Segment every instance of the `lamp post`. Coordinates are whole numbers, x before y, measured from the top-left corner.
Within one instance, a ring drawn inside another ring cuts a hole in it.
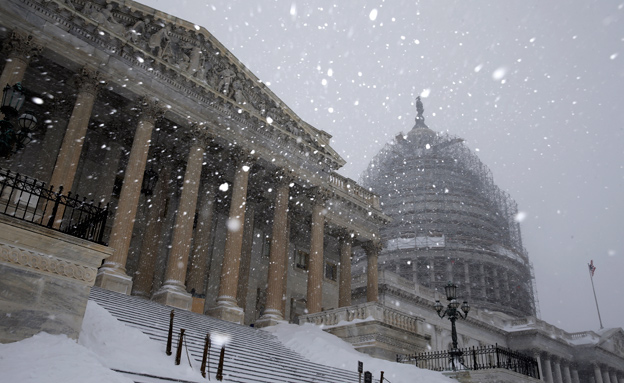
[[[446,298],[449,302],[447,307],[442,313],[443,307],[439,300],[436,300],[434,307],[440,318],[448,317],[452,325],[452,349],[450,350],[451,362],[453,370],[456,370],[455,361],[457,360],[462,363],[461,357],[463,353],[458,348],[456,327],[455,323],[458,318],[466,319],[471,306],[465,300],[461,305],[462,314],[458,309],[460,305],[456,298],[457,286],[450,281],[445,287]]]
[[[7,84],[3,91],[2,102],[0,108],[0,112],[4,113],[4,119],[0,121],[0,157],[8,158],[13,154],[25,146],[30,140],[30,135],[38,120],[29,112],[23,113],[18,119],[18,129],[16,129],[11,120],[17,116],[25,100],[25,94],[20,82],[12,86]]]

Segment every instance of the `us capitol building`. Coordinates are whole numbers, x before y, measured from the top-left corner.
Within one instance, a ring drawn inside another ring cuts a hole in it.
[[[539,319],[529,258],[523,248],[513,200],[494,185],[490,172],[458,138],[434,132],[425,125],[423,105],[418,100],[416,124],[410,132],[397,136],[370,164],[361,185],[335,172],[346,163],[330,146],[330,134],[303,121],[204,28],[129,0],[5,0],[0,8],[0,84],[4,88],[0,170],[0,342],[14,342],[44,331],[78,337],[90,289],[95,286],[243,325],[270,326],[280,322],[316,323],[372,356],[394,360],[398,354],[449,349],[450,322],[439,318],[433,306],[449,280],[458,285],[460,298],[468,300],[473,308],[465,321],[458,322],[460,348],[500,344],[536,357],[544,381],[562,383],[624,383],[624,332],[619,328],[570,334]]]

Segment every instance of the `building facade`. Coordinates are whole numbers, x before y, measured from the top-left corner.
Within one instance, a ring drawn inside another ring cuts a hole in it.
[[[239,323],[266,325],[350,303],[350,249],[365,246],[373,264],[377,258],[378,227],[389,219],[381,212],[378,196],[334,172],[346,162],[329,146],[330,135],[303,121],[205,29],[132,1],[52,1],[10,0],[2,4],[0,38],[2,43],[0,84],[22,85],[26,96],[23,108],[39,119],[38,127],[27,134],[32,141],[20,150],[13,142],[0,164],[12,184],[3,185],[4,213],[11,214],[25,199],[30,220],[64,233],[76,232],[79,228],[67,226],[69,207],[52,208],[41,203],[44,197],[27,198],[14,192],[20,183],[36,184],[40,194],[78,199],[108,206],[109,215],[98,241],[112,251],[97,271],[95,285]],[[376,268],[371,268],[370,283],[376,293]]]

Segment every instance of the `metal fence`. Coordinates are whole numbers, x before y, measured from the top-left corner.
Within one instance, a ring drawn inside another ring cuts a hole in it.
[[[66,195],[62,195],[62,186],[58,192],[53,192],[53,186],[46,187],[45,183],[29,177],[0,168],[0,213],[19,219],[57,230],[72,236],[103,244],[103,236],[107,218],[109,213],[108,205],[102,206],[100,202],[95,206],[93,201],[81,200],[78,195],[72,197],[71,192]]]
[[[413,364],[421,368],[438,371],[476,370],[500,368],[510,370],[533,378],[540,379],[538,364],[536,359],[516,351],[496,345],[458,349],[454,351],[444,351],[405,355],[397,355],[397,363]]]

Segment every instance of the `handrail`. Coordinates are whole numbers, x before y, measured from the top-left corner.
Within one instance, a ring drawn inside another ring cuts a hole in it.
[[[510,370],[533,378],[540,379],[540,376],[537,359],[517,351],[497,345],[457,349],[453,350],[404,355],[397,355],[397,362],[407,364],[413,364],[421,368],[437,371],[476,370],[500,368]]]

